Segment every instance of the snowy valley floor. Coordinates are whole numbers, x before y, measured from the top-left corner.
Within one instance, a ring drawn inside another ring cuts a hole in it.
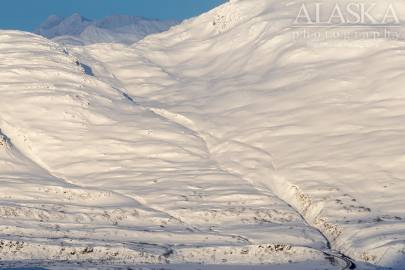
[[[404,82],[405,50],[402,41],[379,40],[330,43],[320,47],[305,41],[290,42],[293,31],[289,26],[297,4],[291,5],[284,1],[240,0],[230,2],[200,17],[187,21],[165,33],[151,36],[135,45],[99,44],[82,47],[64,47],[35,35],[13,31],[0,31],[0,258],[4,265],[21,267],[22,261],[83,262],[89,261],[133,265],[174,263],[166,269],[191,269],[189,263],[200,269],[258,269],[374,269],[378,266],[401,270],[405,263],[405,205]],[[198,264],[224,265],[207,268]]]
[[[173,270],[314,270],[337,269],[343,269],[336,264],[334,265],[326,262],[314,261],[315,262],[297,263],[290,263],[279,265],[198,265],[194,264],[172,265],[144,265],[140,266],[126,265],[119,265],[110,266],[93,264],[77,263],[67,263],[56,265],[39,264],[40,266],[36,267],[22,266],[18,267],[12,265],[6,268],[0,268],[3,270],[67,270],[69,269],[74,270],[78,269],[91,270],[97,269],[104,270]],[[378,269],[376,268],[366,267],[360,269]]]

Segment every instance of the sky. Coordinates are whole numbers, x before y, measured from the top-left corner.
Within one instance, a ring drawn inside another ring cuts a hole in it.
[[[90,19],[98,19],[110,15],[121,14],[139,16],[156,19],[183,19],[193,17],[211,9],[227,1],[225,0],[0,0],[0,29],[16,29],[28,31],[32,31],[50,15],[68,16],[74,13],[79,13],[83,16]]]

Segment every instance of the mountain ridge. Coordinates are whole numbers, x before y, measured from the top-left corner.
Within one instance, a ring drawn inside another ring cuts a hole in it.
[[[50,39],[54,39],[61,43],[77,45],[85,45],[104,42],[109,43],[118,43],[131,44],[136,42],[148,35],[162,32],[179,23],[179,21],[173,20],[168,20],[164,21],[126,15],[111,15],[101,19],[95,20],[91,20],[84,17],[77,13],[65,18],[52,15],[37,28],[33,32]]]

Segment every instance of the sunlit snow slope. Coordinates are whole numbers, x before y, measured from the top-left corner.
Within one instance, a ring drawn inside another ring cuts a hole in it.
[[[96,46],[87,49],[88,53],[101,62],[131,97],[163,116],[196,131],[207,143],[211,156],[221,167],[261,189],[268,189],[295,207],[309,223],[320,230],[331,242],[332,247],[358,260],[378,265],[401,267],[405,264],[405,226],[404,131],[404,79],[405,53],[403,40],[331,40],[323,43],[293,40],[295,30],[292,23],[302,3],[312,1],[285,1],[242,0],[233,1],[207,14],[183,24],[169,32],[150,38],[131,48]],[[404,15],[405,9],[400,1],[393,2],[399,17]]]
[[[0,32],[0,126],[2,137],[0,153],[1,258],[7,260],[24,259],[115,260],[130,263],[198,263],[231,264],[286,263],[308,261],[328,269],[341,269],[345,259],[332,248],[358,261],[400,269],[405,262],[404,131],[401,125],[405,119],[403,85],[405,58],[403,42],[384,39],[370,40],[330,41],[322,44],[292,39],[295,30],[291,24],[303,0],[292,1],[266,0],[240,0],[230,2],[198,18],[187,21],[165,33],[153,36],[133,46],[104,44],[64,49],[51,42],[33,35],[15,32]],[[331,260],[323,252],[336,254],[336,261]],[[405,11],[398,1],[397,10]]]
[[[316,261],[321,265],[328,263],[321,250],[327,248],[327,242],[317,230],[308,225],[295,210],[269,190],[261,190],[238,175],[223,169],[212,155],[206,141],[195,131],[138,103],[120,89],[85,73],[88,69],[67,51],[45,39],[30,34],[4,31],[0,33],[1,80],[0,123],[1,129],[0,162],[0,219],[0,255],[2,260],[101,260],[131,263],[276,263]]]

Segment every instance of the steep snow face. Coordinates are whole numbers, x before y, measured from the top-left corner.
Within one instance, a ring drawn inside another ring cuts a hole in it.
[[[95,69],[96,76],[102,77],[106,70],[112,75],[104,80],[117,84],[144,106],[152,108],[157,113],[193,130],[206,142],[211,156],[221,167],[261,189],[266,189],[292,204],[306,219],[329,239],[333,247],[358,260],[399,269],[405,264],[405,222],[404,139],[405,97],[403,92],[405,55],[402,24],[388,30],[398,32],[399,37],[385,36],[383,28],[368,23],[356,28],[334,27],[308,28],[293,24],[303,4],[314,5],[312,1],[284,1],[240,0],[230,2],[198,18],[190,20],[165,33],[148,38],[130,48],[101,45],[93,46],[77,53],[86,54],[104,63],[102,69]],[[405,7],[402,1],[379,1],[373,15],[383,15],[389,5],[393,4],[398,18],[404,18]],[[340,34],[349,34],[350,38],[315,40],[301,35],[304,29],[309,36],[319,33],[324,36],[331,31]],[[335,1],[321,1],[326,10],[337,5]],[[363,38],[367,31],[380,34],[375,38]],[[347,1],[337,1],[339,5],[344,6]]]
[[[148,35],[165,31],[179,22],[175,21],[163,21],[143,19],[144,18],[123,15],[109,16],[100,20],[92,21],[83,17],[78,14],[74,14],[66,18],[60,18],[54,15],[51,16],[35,30],[35,33],[54,40],[65,45],[83,45],[97,43],[120,43],[131,44],[136,42]]]

